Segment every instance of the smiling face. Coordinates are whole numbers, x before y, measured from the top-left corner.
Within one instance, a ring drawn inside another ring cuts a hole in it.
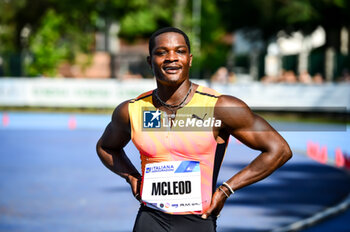
[[[191,66],[192,62],[192,55],[190,53],[184,38],[181,34],[174,32],[167,32],[157,36],[155,39],[155,45],[148,58],[148,62],[151,67],[154,74],[157,80],[163,84],[169,85],[174,84],[178,84],[189,78],[189,70]]]

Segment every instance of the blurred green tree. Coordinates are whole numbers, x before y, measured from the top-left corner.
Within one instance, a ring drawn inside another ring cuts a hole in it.
[[[161,27],[168,26],[172,24],[172,16],[174,9],[175,5],[175,1],[157,0],[129,0],[124,6],[125,14],[121,17],[116,19],[120,20],[121,27],[120,36],[132,42],[137,38],[143,38],[147,37],[158,28]]]
[[[21,10],[25,6],[26,2],[25,0],[12,1],[0,0],[0,57],[5,76],[10,74],[10,70],[14,64],[21,62],[16,62],[20,56],[20,52],[21,50],[18,45],[20,42],[20,32],[19,28],[21,27],[16,20],[16,16],[17,12]],[[12,73],[17,76],[21,74],[20,66],[19,65],[17,73],[13,72]]]
[[[222,22],[224,20],[217,5],[215,0],[202,0],[202,4],[203,6],[202,10],[201,31],[201,48],[200,65],[204,78],[209,78],[211,74],[215,72],[218,68],[222,66],[226,66],[227,55],[230,50],[230,44],[224,41],[224,36],[226,35],[226,31],[224,26]]]
[[[159,26],[171,25],[171,19],[172,5],[164,0],[155,0],[151,2],[148,0],[132,0],[128,1],[112,0],[78,0],[74,1],[64,0],[35,0],[37,1],[23,0],[14,1],[6,0],[0,0],[0,55],[4,57],[5,69],[7,75],[29,75],[33,76],[42,75],[54,76],[58,65],[63,61],[73,62],[76,54],[90,52],[93,47],[94,33],[98,30],[103,31],[108,30],[108,27],[112,21],[119,21],[121,25],[120,36],[130,41],[138,37],[143,37],[147,36]],[[14,54],[20,62],[13,69],[9,68],[13,62],[8,58]],[[21,71],[25,57],[26,69],[25,74]],[[27,54],[31,55],[29,59]]]
[[[83,10],[93,9],[90,1],[72,1],[38,0],[34,1],[24,0],[14,1],[2,0],[0,3],[0,27],[7,26],[7,31],[0,30],[2,35],[0,42],[4,48],[0,50],[0,54],[6,57],[7,54],[17,57],[18,62],[14,66],[11,59],[7,59],[5,63],[5,74],[12,76],[29,75],[54,75],[58,64],[64,59],[71,60],[76,52],[81,52],[86,51],[90,45],[89,41],[92,41],[91,30],[91,22],[93,18],[91,14],[85,14]],[[26,68],[23,72],[24,60],[26,60]],[[78,7],[79,2],[85,3]],[[12,38],[6,40],[5,37]]]

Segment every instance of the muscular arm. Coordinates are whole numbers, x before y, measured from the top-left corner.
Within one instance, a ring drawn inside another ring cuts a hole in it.
[[[286,141],[281,137],[279,133],[272,128],[266,121],[251,111],[247,105],[238,99],[230,96],[222,95],[219,99],[216,105],[215,112],[215,118],[220,119],[222,122],[221,134],[226,135],[226,140],[229,135],[232,135],[246,145],[253,149],[262,151],[250,164],[249,164],[232,177],[226,182],[233,190],[237,190],[251,184],[263,179],[280,167],[291,158],[292,153]],[[222,208],[226,199],[226,197],[221,190],[214,193],[211,206],[204,217],[213,212],[218,214]],[[222,188],[228,196],[230,193],[229,189],[223,186]]]
[[[219,103],[218,112],[216,112],[218,118],[222,120],[224,128],[227,132],[235,137],[243,143],[253,149],[261,151],[261,154],[247,166],[227,181],[234,191],[241,188],[261,180],[269,175],[274,171],[281,166],[291,158],[292,153],[287,143],[278,132],[271,127],[265,120],[251,111],[248,106],[238,99],[230,96],[222,96]]]
[[[126,180],[131,186],[134,196],[139,192],[138,186],[138,181],[141,176],[137,170],[128,158],[125,153],[123,148],[130,140],[130,124],[128,112],[128,101],[122,103],[117,107],[113,113],[111,122],[107,126],[102,136],[97,143],[96,149],[99,157],[102,162],[106,167]]]

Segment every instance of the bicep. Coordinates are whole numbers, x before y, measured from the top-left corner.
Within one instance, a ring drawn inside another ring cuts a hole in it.
[[[276,149],[285,142],[284,140],[279,134],[271,125],[258,115],[251,113],[249,122],[242,122],[243,125],[239,126],[236,128],[229,128],[230,134],[235,137],[243,143],[253,149],[264,151],[270,151]]]
[[[216,115],[222,120],[223,128],[227,133],[235,137],[243,143],[253,149],[264,151],[269,151],[278,148],[278,146],[284,143],[284,140],[279,134],[269,123],[259,116],[253,113],[250,109],[245,103],[238,99],[230,96],[224,96],[220,101],[216,111]]]

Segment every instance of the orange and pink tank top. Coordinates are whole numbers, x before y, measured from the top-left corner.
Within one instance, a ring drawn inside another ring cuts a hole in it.
[[[227,143],[219,144],[215,140],[212,128],[214,122],[214,108],[220,94],[214,90],[203,86],[198,86],[191,100],[182,108],[178,110],[171,126],[163,112],[155,108],[152,99],[152,91],[144,93],[129,102],[129,113],[131,129],[131,138],[134,144],[140,153],[142,174],[141,191],[141,196],[143,201],[147,206],[158,209],[167,213],[176,214],[200,214],[210,206],[212,195],[216,188],[216,183],[219,171],[221,165],[226,151]],[[193,195],[193,201],[185,194]],[[185,116],[184,117],[181,123],[181,116]],[[198,126],[203,129],[195,127]]]

